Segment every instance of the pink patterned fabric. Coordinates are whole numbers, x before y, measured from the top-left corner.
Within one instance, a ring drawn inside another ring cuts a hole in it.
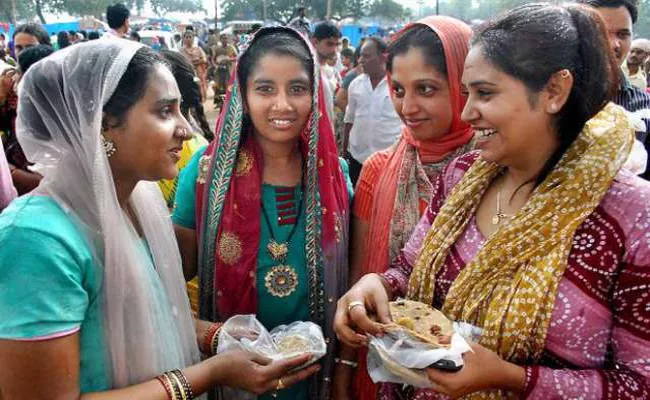
[[[530,399],[650,399],[650,184],[627,171],[621,171],[598,207],[576,231],[567,269],[559,286],[557,298],[547,335],[545,352],[539,362],[527,366],[526,390],[522,397]],[[396,296],[405,296],[411,271],[427,232],[449,192],[477,157],[477,153],[470,153],[453,160],[434,182],[434,193],[431,203],[404,249],[384,275]],[[440,308],[452,283],[464,266],[473,259],[486,240],[477,228],[476,221],[472,220],[461,237],[454,246],[444,266],[437,276],[433,307]],[[399,389],[391,385],[383,385],[380,399],[435,399],[444,397],[431,391],[419,390],[398,394]]]

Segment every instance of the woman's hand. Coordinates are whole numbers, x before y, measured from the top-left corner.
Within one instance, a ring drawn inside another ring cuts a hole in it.
[[[309,377],[320,370],[320,364],[315,364],[296,372],[289,372],[309,361],[312,355],[303,355],[289,360],[272,362],[270,359],[248,352],[236,350],[223,353],[213,357],[214,363],[219,363],[218,384],[243,389],[259,395],[269,391],[280,390],[284,387],[289,387]]]
[[[376,274],[367,274],[360,279],[344,296],[339,299],[334,320],[334,329],[340,341],[351,347],[359,347],[367,344],[367,337],[356,332],[366,333],[380,337],[384,333],[381,324],[374,321],[369,317],[372,316],[382,323],[389,323],[391,320],[389,312],[389,297],[388,288],[383,278]]]
[[[429,380],[434,383],[434,390],[455,399],[470,393],[491,389],[503,389],[518,393],[523,391],[525,383],[525,371],[523,367],[503,360],[495,353],[477,344],[472,344],[472,352],[468,352],[463,355],[464,365],[459,372],[447,372],[431,368],[427,370]]]

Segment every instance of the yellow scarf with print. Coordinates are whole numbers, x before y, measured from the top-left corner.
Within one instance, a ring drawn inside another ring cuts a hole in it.
[[[462,270],[450,289],[442,310],[451,320],[466,321],[484,329],[480,344],[496,352],[504,359],[515,363],[526,364],[536,361],[543,352],[547,330],[555,303],[558,285],[565,271],[575,231],[599,204],[630,152],[635,135],[622,108],[610,103],[584,126],[583,130],[550,174],[534,191],[527,203],[511,220],[488,239],[473,261]],[[502,169],[499,165],[479,158],[452,190],[430,228],[410,279],[407,297],[431,304],[435,289],[435,277],[448,255],[451,247],[464,231],[487,189]],[[506,395],[494,391],[470,395],[471,398],[499,398]]]

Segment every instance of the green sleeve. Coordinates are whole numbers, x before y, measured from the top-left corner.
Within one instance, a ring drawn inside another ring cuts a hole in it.
[[[339,156],[339,161],[346,181],[347,191],[348,189],[349,201],[351,205],[353,200],[354,194],[354,188],[349,175],[349,166],[347,162],[344,158],[340,157]]]
[[[0,338],[9,339],[43,339],[61,336],[74,332],[80,328],[91,300],[91,296],[85,287],[93,284],[86,282],[89,268],[93,268],[88,248],[80,248],[78,241],[65,239],[59,235],[36,229],[12,226],[4,226],[0,233],[0,247],[6,251],[0,251],[0,322]]]
[[[174,207],[172,217],[173,223],[182,227],[191,229],[195,229],[196,225],[196,183],[198,178],[199,168],[199,162],[207,147],[207,146],[195,152],[192,158],[186,166],[181,172],[179,178],[174,203]]]

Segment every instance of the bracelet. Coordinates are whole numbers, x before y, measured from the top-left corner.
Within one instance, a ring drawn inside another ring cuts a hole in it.
[[[187,400],[186,394],[179,379],[172,373],[170,372],[166,372],[165,375],[172,383],[172,386],[174,390],[175,399],[180,400]]]
[[[222,328],[224,324],[219,324],[219,325],[213,335],[211,341],[210,348],[213,356],[217,354],[219,336]]]
[[[353,361],[347,360],[345,359],[335,358],[335,363],[344,365],[354,368],[358,367],[358,363]]]
[[[168,400],[177,400],[172,387],[172,384],[167,375],[163,374],[164,375],[157,376],[156,379],[161,383],[165,390],[168,396]]]
[[[212,351],[212,344],[215,333],[219,330],[222,324],[218,323],[213,323],[205,332],[203,337],[202,344],[202,351],[208,355],[212,355],[216,354]]]
[[[188,400],[192,400],[194,397],[193,391],[191,386],[187,378],[181,370],[177,369],[174,370],[170,372],[180,381],[180,382],[185,393],[183,394],[185,394],[184,398]]]

